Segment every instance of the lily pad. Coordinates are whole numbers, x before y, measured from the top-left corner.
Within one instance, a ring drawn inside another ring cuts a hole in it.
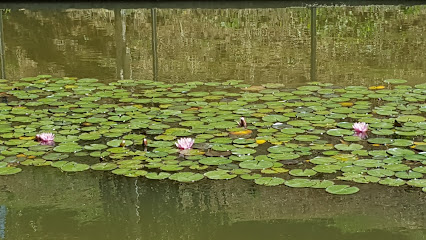
[[[181,182],[193,182],[198,181],[204,178],[204,175],[198,173],[188,172],[180,172],[178,173],[173,174],[168,178],[170,179]]]
[[[390,177],[383,179],[379,181],[379,184],[391,186],[400,186],[405,184],[407,182],[403,181],[405,180],[399,179],[388,178]]]
[[[259,185],[270,186],[275,186],[283,184],[285,181],[284,179],[276,177],[260,177],[255,179],[255,183]]]
[[[118,167],[117,166],[117,165],[113,163],[98,163],[93,165],[92,164],[91,169],[96,170],[101,170],[105,171],[112,170]]]
[[[327,186],[326,190],[328,193],[340,195],[345,195],[357,193],[359,190],[359,188],[353,186],[345,185],[333,185],[328,187]]]
[[[225,170],[216,170],[214,171],[210,171],[204,174],[204,175],[210,179],[215,179],[213,180],[220,179],[231,179],[236,177],[238,175],[234,174],[230,174],[229,171]]]
[[[308,179],[292,179],[285,182],[286,187],[287,186],[296,188],[309,187],[310,187],[316,184],[316,182],[314,182]]]
[[[416,187],[426,187],[426,179],[411,179],[413,180],[409,180],[407,183],[408,185]]]
[[[21,168],[13,167],[0,167],[0,175],[10,175],[18,173],[22,171],[22,169]]]
[[[88,170],[90,167],[90,166],[86,164],[82,164],[74,162],[69,162],[61,166],[61,170],[67,172],[76,172]]]
[[[154,172],[150,172],[146,174],[145,177],[149,179],[154,179],[159,180],[169,178],[169,176],[172,174],[165,172],[160,172],[158,173]]]
[[[317,174],[317,172],[311,169],[293,169],[289,171],[289,174],[293,176],[300,176],[298,177],[304,176],[308,177],[313,176]]]
[[[247,160],[240,163],[239,165],[241,168],[250,169],[263,169],[273,167],[273,162],[267,161],[248,160]]]

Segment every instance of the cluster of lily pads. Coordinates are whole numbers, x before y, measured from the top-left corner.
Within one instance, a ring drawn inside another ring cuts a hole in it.
[[[65,172],[92,171],[110,171],[114,174],[130,177],[144,177],[150,179],[169,179],[181,182],[193,182],[205,179],[230,179],[238,177],[260,185],[321,188],[332,194],[350,194],[358,192],[360,188],[344,183],[377,183],[390,186],[417,186],[426,192],[426,141],[424,137],[426,133],[426,84],[404,85],[405,80],[397,79],[385,80],[384,86],[336,86],[328,83],[310,82],[306,85],[290,89],[281,84],[249,85],[237,80],[221,82],[193,82],[173,84],[148,80],[120,80],[108,83],[89,78],[78,79],[70,77],[56,78],[49,75],[41,75],[13,81],[0,79],[0,176],[18,173],[27,166],[52,166]],[[53,133],[47,138],[50,144],[43,144],[43,133]]]

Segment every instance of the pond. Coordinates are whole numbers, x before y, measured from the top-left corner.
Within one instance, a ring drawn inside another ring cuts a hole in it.
[[[193,8],[188,5],[105,5],[4,5],[1,12],[0,147],[0,239],[314,239],[425,239],[426,167],[426,96],[425,59],[426,5],[322,6],[286,5],[272,7],[266,3],[255,5],[222,5],[193,3]]]

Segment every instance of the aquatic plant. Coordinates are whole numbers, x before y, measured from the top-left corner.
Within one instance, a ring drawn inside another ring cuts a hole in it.
[[[185,84],[169,84],[147,80],[120,80],[106,84],[95,79],[55,78],[48,75],[42,75],[35,77],[23,78],[16,82],[0,79],[0,92],[5,92],[10,100],[0,104],[0,175],[18,174],[21,170],[17,165],[34,166],[51,166],[66,172],[91,171],[106,171],[127,177],[144,177],[150,179],[169,179],[180,182],[211,181],[218,179],[240,178],[262,186],[306,187],[320,189],[333,194],[354,194],[359,188],[340,183],[342,181],[360,183],[376,183],[391,186],[417,187],[426,192],[426,154],[426,105],[426,84],[394,86],[405,82],[397,79],[386,80],[388,90],[381,86],[351,86],[335,88],[331,83],[310,82],[293,90],[281,84],[265,84],[261,86],[251,86],[238,80],[231,80],[224,82],[189,82]],[[41,143],[33,141],[35,134],[48,131],[49,138],[42,137],[42,133],[35,138]],[[245,118],[240,116],[250,116],[250,130]],[[192,149],[193,143],[197,141],[197,149]],[[209,92],[201,90],[208,85]],[[375,99],[382,99],[379,103],[375,104]],[[53,138],[58,146],[53,146]]]
[[[180,138],[182,139],[178,139],[178,140],[175,144],[177,147],[183,150],[191,149],[194,143],[194,139],[190,138]]]
[[[368,130],[368,124],[364,122],[357,122],[352,125],[354,126],[352,126],[355,131],[355,132],[362,133],[366,133]]]
[[[41,143],[39,144],[46,145],[54,145],[54,141],[55,135],[52,133],[41,133],[36,135],[36,140]]]
[[[238,124],[239,127],[242,127],[247,128],[247,123],[244,117],[242,117],[241,116],[240,121]]]

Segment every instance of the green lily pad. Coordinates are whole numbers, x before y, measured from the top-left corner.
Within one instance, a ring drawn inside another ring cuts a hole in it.
[[[77,152],[82,150],[82,147],[75,143],[63,143],[53,149],[54,151],[64,153],[68,153]]]
[[[383,165],[383,168],[393,171],[405,171],[410,170],[410,167],[404,164],[386,164],[388,165]]]
[[[283,184],[285,181],[284,179],[276,177],[260,177],[255,179],[255,183],[259,185],[270,186],[275,186]]]
[[[293,176],[297,176],[300,177],[304,176],[309,177],[313,176],[317,174],[317,172],[311,169],[293,169],[289,171],[289,174]]]
[[[146,174],[145,177],[149,179],[153,179],[160,180],[164,179],[169,178],[170,175],[171,177],[171,174],[166,172],[160,172],[158,173],[154,172],[150,172]]]
[[[419,173],[423,173],[426,174],[426,167],[420,166],[418,167],[412,169],[412,170]]]
[[[236,177],[238,175],[234,174],[230,174],[228,170],[217,170],[213,171],[210,171],[205,173],[204,175],[210,179],[215,179],[213,180],[222,179],[231,179]]]
[[[273,162],[267,161],[248,160],[247,160],[240,163],[239,165],[241,168],[250,169],[263,169],[273,167]]]
[[[105,171],[112,170],[118,167],[117,166],[117,165],[113,163],[98,163],[93,165],[92,164],[91,169],[96,170],[101,170]]]
[[[408,185],[416,187],[426,187],[426,179],[411,179],[413,180],[409,180],[407,183]]]
[[[328,193],[340,195],[344,195],[357,193],[359,190],[359,188],[353,186],[345,185],[333,185],[328,187],[327,186],[326,190]]]
[[[204,175],[198,173],[188,172],[180,172],[178,173],[173,174],[168,178],[170,179],[181,182],[193,182],[198,181],[204,178]]]
[[[329,164],[337,162],[337,159],[330,157],[323,157],[320,156],[316,157],[310,160],[311,163],[322,165],[320,164]]]
[[[307,179],[292,179],[285,182],[286,187],[287,186],[296,188],[309,187],[310,187],[316,184],[316,182],[312,182],[311,180]]]
[[[396,173],[395,172],[387,169],[383,169],[377,168],[379,169],[372,169],[367,171],[367,175],[368,174],[372,176],[379,177],[387,177],[392,176]]]
[[[338,144],[334,146],[337,149],[343,151],[350,151],[359,150],[363,148],[363,146],[359,144],[354,144],[354,143],[349,145],[345,144]]]
[[[56,162],[51,162],[51,166],[53,167],[60,168],[64,165],[68,163],[70,161],[54,161]]]
[[[84,146],[85,149],[88,150],[102,150],[108,148],[106,145],[102,144],[92,144]]]
[[[390,148],[392,149],[388,149],[387,152],[392,155],[397,156],[402,156],[411,155],[415,154],[415,152],[411,150],[407,149],[397,148]]]
[[[310,181],[314,183],[315,184],[309,187],[314,188],[322,188],[324,189],[330,186],[334,185],[334,182],[329,180],[312,180]]]
[[[161,170],[166,171],[179,171],[185,168],[183,167],[178,165],[172,164],[170,165],[164,165],[160,167]]]
[[[402,172],[397,172],[396,171],[395,176],[402,179],[409,179],[422,178],[423,176],[423,174],[418,172],[412,171],[400,171]]]
[[[341,169],[341,166],[329,164],[330,165],[325,165],[325,164],[323,165],[318,165],[312,168],[314,170],[317,172],[326,173],[335,173],[336,171]]]
[[[199,159],[199,163],[206,165],[219,165],[228,164],[232,162],[233,161],[227,158],[221,157],[206,157],[208,158],[204,158],[200,160]]]
[[[403,181],[405,180],[399,179],[388,178],[390,177],[383,179],[379,181],[379,184],[391,186],[400,186],[405,184],[407,182]]]
[[[369,143],[378,144],[389,144],[393,143],[393,140],[388,138],[371,138],[367,140]]]
[[[58,160],[62,160],[68,158],[69,156],[68,154],[58,153],[49,153],[45,155],[42,158],[46,160],[50,160],[53,161]]]
[[[257,173],[252,173],[254,174],[246,174],[240,175],[241,178],[247,180],[252,180],[262,177],[262,175]]]
[[[67,172],[76,172],[88,170],[90,167],[89,165],[85,164],[81,164],[74,162],[69,162],[63,165],[62,164],[61,170]]]
[[[414,115],[403,115],[398,117],[395,119],[399,122],[425,122],[426,120],[426,118],[422,116]]]
[[[21,168],[13,167],[0,167],[0,175],[10,175],[18,173],[22,171],[22,169]]]
[[[345,129],[331,129],[327,131],[327,134],[333,136],[339,136],[339,137],[347,135],[352,135],[353,133],[353,131]]]

